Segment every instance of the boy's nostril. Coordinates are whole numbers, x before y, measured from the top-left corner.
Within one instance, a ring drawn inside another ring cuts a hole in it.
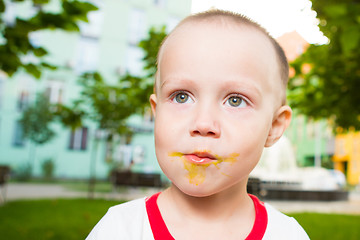
[[[193,132],[192,130],[192,135],[195,136],[205,136],[214,137],[218,134],[213,131],[208,131],[194,130]]]

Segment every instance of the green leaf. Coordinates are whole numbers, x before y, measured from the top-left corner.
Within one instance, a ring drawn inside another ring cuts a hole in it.
[[[49,0],[33,0],[33,3],[36,4],[47,4],[51,1]]]
[[[2,0],[0,0],[0,13],[6,12],[5,11],[6,7],[4,1]]]
[[[360,27],[354,26],[346,28],[345,28],[343,33],[340,37],[340,40],[342,48],[345,54],[347,55],[351,53],[351,51],[359,47],[360,43]]]
[[[58,67],[54,65],[44,62],[42,62],[39,64],[43,67],[47,68],[51,70],[56,70]]]
[[[35,48],[31,51],[33,52],[35,56],[40,57],[41,57],[47,54],[47,52],[44,48],[40,47],[36,48]]]
[[[23,65],[23,66],[25,70],[36,78],[40,78],[41,76],[41,70],[40,72],[39,67],[31,63],[29,64]]]
[[[324,4],[324,6],[323,7],[326,14],[334,18],[338,18],[346,15],[347,13],[347,5],[342,3],[338,3],[340,4]]]

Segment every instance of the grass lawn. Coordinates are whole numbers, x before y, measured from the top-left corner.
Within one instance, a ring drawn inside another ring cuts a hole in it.
[[[119,203],[116,201],[96,200],[78,199],[64,199],[60,200],[35,200],[17,201],[9,202],[0,207],[0,238],[6,240],[41,240],[60,239],[73,240],[84,239],[99,220],[105,213],[109,207]],[[339,239],[356,240],[360,239],[360,215],[343,215],[327,214],[305,213],[288,214],[295,217],[308,233],[311,239],[318,240],[324,239],[328,240]]]
[[[287,214],[294,217],[302,226],[309,235],[310,239],[319,240],[323,239],[332,240],[344,240],[342,239],[351,240],[360,240],[360,215],[351,215],[329,214],[307,213],[297,213],[295,214]]]
[[[4,205],[0,207],[0,239],[7,240],[43,240],[58,239],[75,240],[84,239],[95,225],[106,212],[109,207],[119,203],[115,201],[79,199],[63,199],[61,200],[32,200],[8,202]]]

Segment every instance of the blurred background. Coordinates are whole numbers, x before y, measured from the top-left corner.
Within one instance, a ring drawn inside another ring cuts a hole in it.
[[[352,214],[343,219],[343,215],[325,215],[310,213],[299,215],[311,237],[315,239],[360,239],[360,228],[352,227],[360,224],[360,93],[360,2],[353,0],[332,1],[318,0],[273,0],[238,0],[101,0],[84,1],[68,0],[0,0],[0,203],[0,220],[1,232],[11,232],[6,239],[31,239],[28,234],[36,232],[34,239],[72,239],[62,234],[61,227],[66,221],[61,212],[72,211],[79,216],[79,220],[69,224],[80,227],[74,230],[74,239],[84,238],[109,206],[161,190],[169,184],[159,167],[155,158],[153,135],[153,120],[148,103],[153,87],[157,53],[160,43],[179,21],[189,14],[214,8],[226,9],[244,14],[263,25],[284,49],[290,63],[288,101],[294,111],[293,120],[284,137],[274,146],[265,150],[259,165],[251,174],[248,190],[287,212],[320,212],[342,214]],[[53,226],[44,226],[43,235],[38,235],[39,224],[25,226],[20,220],[37,223],[37,218],[52,218],[51,215],[39,216],[45,206],[61,210]],[[23,216],[24,210],[32,212],[27,217]],[[322,226],[315,225],[325,222],[330,224]],[[336,236],[334,232],[349,234]],[[331,233],[322,229],[335,229]],[[52,199],[34,201],[29,199]],[[78,214],[74,209],[83,209]]]

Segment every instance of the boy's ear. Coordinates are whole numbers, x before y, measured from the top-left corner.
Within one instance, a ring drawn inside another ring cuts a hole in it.
[[[149,101],[150,99],[150,103],[152,111],[154,118],[156,115],[156,110],[157,102],[157,98],[156,94],[151,94]]]
[[[285,106],[281,106],[276,113],[273,120],[271,128],[269,132],[269,134],[265,144],[265,147],[269,147],[273,145],[283,134],[286,129],[289,125],[291,121],[292,111],[290,107],[286,105]]]

